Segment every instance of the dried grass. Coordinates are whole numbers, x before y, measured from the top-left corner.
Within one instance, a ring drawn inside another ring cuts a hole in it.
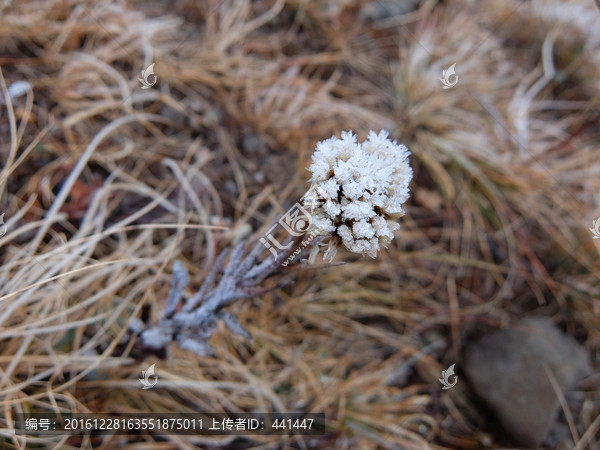
[[[233,445],[233,437],[174,436],[134,438],[107,436],[92,442],[63,438],[29,439],[11,436],[9,429],[15,412],[39,411],[90,412],[295,411],[326,412],[330,433],[321,437],[255,437],[252,448],[477,448],[502,445],[474,408],[465,383],[443,392],[437,380],[442,369],[459,360],[461,344],[478,333],[529,314],[550,316],[583,342],[598,365],[600,355],[599,246],[587,230],[600,212],[600,131],[597,126],[600,104],[600,14],[590,2],[565,1],[415,2],[416,8],[374,20],[365,17],[365,8],[380,10],[382,4],[365,0],[308,2],[296,0],[121,1],[25,1],[0,3],[0,198],[9,233],[0,238],[0,441],[2,448],[204,448]],[[135,361],[121,344],[128,323],[144,314],[156,321],[166,302],[173,260],[182,258],[191,272],[187,296],[196,292],[221,249],[246,237],[256,241],[275,213],[284,211],[304,193],[308,162],[315,142],[351,128],[363,138],[369,130],[386,128],[412,151],[415,176],[408,211],[392,247],[373,260],[342,254],[348,265],[298,271],[294,285],[231,307],[255,340],[251,343],[221,328],[211,340],[217,358],[200,358],[175,346],[166,360]],[[598,446],[598,399],[592,388],[585,390],[583,404],[567,416],[581,438],[578,449]],[[160,381],[157,389],[139,390],[139,373],[155,361]],[[140,90],[139,71],[155,61],[158,81],[153,89]],[[9,84],[29,80],[34,91],[11,101],[6,93]],[[444,91],[440,71],[456,61],[459,83]]]

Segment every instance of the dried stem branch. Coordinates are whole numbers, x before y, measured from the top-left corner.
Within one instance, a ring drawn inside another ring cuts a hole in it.
[[[186,301],[178,313],[177,309],[189,280],[188,272],[180,261],[175,261],[173,267],[173,276],[167,301],[162,317],[155,325],[148,325],[136,320],[130,327],[130,334],[140,334],[133,350],[134,356],[142,357],[150,353],[166,356],[168,345],[175,340],[182,348],[191,350],[200,355],[214,355],[214,349],[207,343],[217,326],[217,320],[221,320],[231,331],[252,341],[251,335],[237,319],[222,309],[237,300],[255,297],[288,284],[288,281],[278,281],[269,286],[261,286],[266,279],[289,270],[290,265],[281,264],[293,255],[297,256],[309,247],[303,241],[304,235],[287,238],[284,242],[283,247],[289,246],[274,257],[268,256],[260,262],[259,258],[266,248],[258,241],[244,258],[245,241],[241,242],[230,251],[226,248],[221,252],[198,292]]]

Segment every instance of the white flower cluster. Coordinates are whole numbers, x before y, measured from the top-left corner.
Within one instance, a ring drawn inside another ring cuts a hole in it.
[[[340,241],[350,251],[375,257],[381,245],[387,246],[394,237],[393,232],[401,226],[395,221],[404,215],[403,204],[409,197],[408,187],[413,175],[408,159],[410,153],[405,146],[390,140],[385,130],[377,134],[371,130],[366,142],[357,143],[357,137],[350,131],[341,133],[341,140],[335,137],[319,142],[312,158],[312,164],[309,169],[312,173],[312,190],[318,191],[323,198],[319,205],[304,203],[311,208],[312,225],[308,232],[317,235],[333,236],[324,259],[332,260]]]

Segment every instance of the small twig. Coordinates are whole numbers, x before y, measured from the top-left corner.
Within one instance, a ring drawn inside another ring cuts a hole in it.
[[[172,316],[176,309],[182,295],[189,282],[189,277],[187,271],[181,262],[175,261],[173,265],[173,276],[171,280],[171,284],[168,298],[164,313],[165,317],[168,318]]]
[[[173,267],[173,275],[165,309],[159,322],[152,326],[146,326],[137,321],[130,328],[130,332],[140,336],[136,349],[141,355],[145,353],[166,354],[166,348],[172,341],[177,341],[181,348],[190,350],[200,355],[214,355],[214,351],[207,342],[216,328],[217,320],[221,320],[231,331],[251,341],[252,337],[242,324],[232,315],[222,309],[237,300],[256,297],[289,284],[289,281],[279,281],[270,286],[261,286],[266,279],[282,272],[282,264],[302,246],[304,235],[288,238],[284,243],[288,248],[278,254],[276,258],[269,256],[259,262],[259,256],[266,248],[258,241],[244,258],[244,240],[230,252],[227,248],[221,252],[198,292],[186,301],[180,312],[175,312],[189,281],[188,271],[181,262],[175,261]],[[225,263],[228,255],[230,259]]]

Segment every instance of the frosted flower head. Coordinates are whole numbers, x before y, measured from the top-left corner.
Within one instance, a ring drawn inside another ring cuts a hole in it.
[[[401,226],[395,221],[404,215],[403,204],[409,197],[409,186],[413,173],[408,161],[409,151],[405,146],[390,140],[386,131],[382,131],[378,134],[370,130],[367,140],[362,143],[357,143],[357,137],[350,131],[341,133],[341,140],[335,137],[319,142],[313,156],[310,168],[312,185],[311,190],[321,192],[325,200],[316,206],[313,202],[304,205],[310,207],[312,223],[309,233],[317,235],[333,236],[325,259],[333,260],[337,246],[341,242],[350,251],[375,257],[381,245],[387,246],[393,238],[393,232]]]

